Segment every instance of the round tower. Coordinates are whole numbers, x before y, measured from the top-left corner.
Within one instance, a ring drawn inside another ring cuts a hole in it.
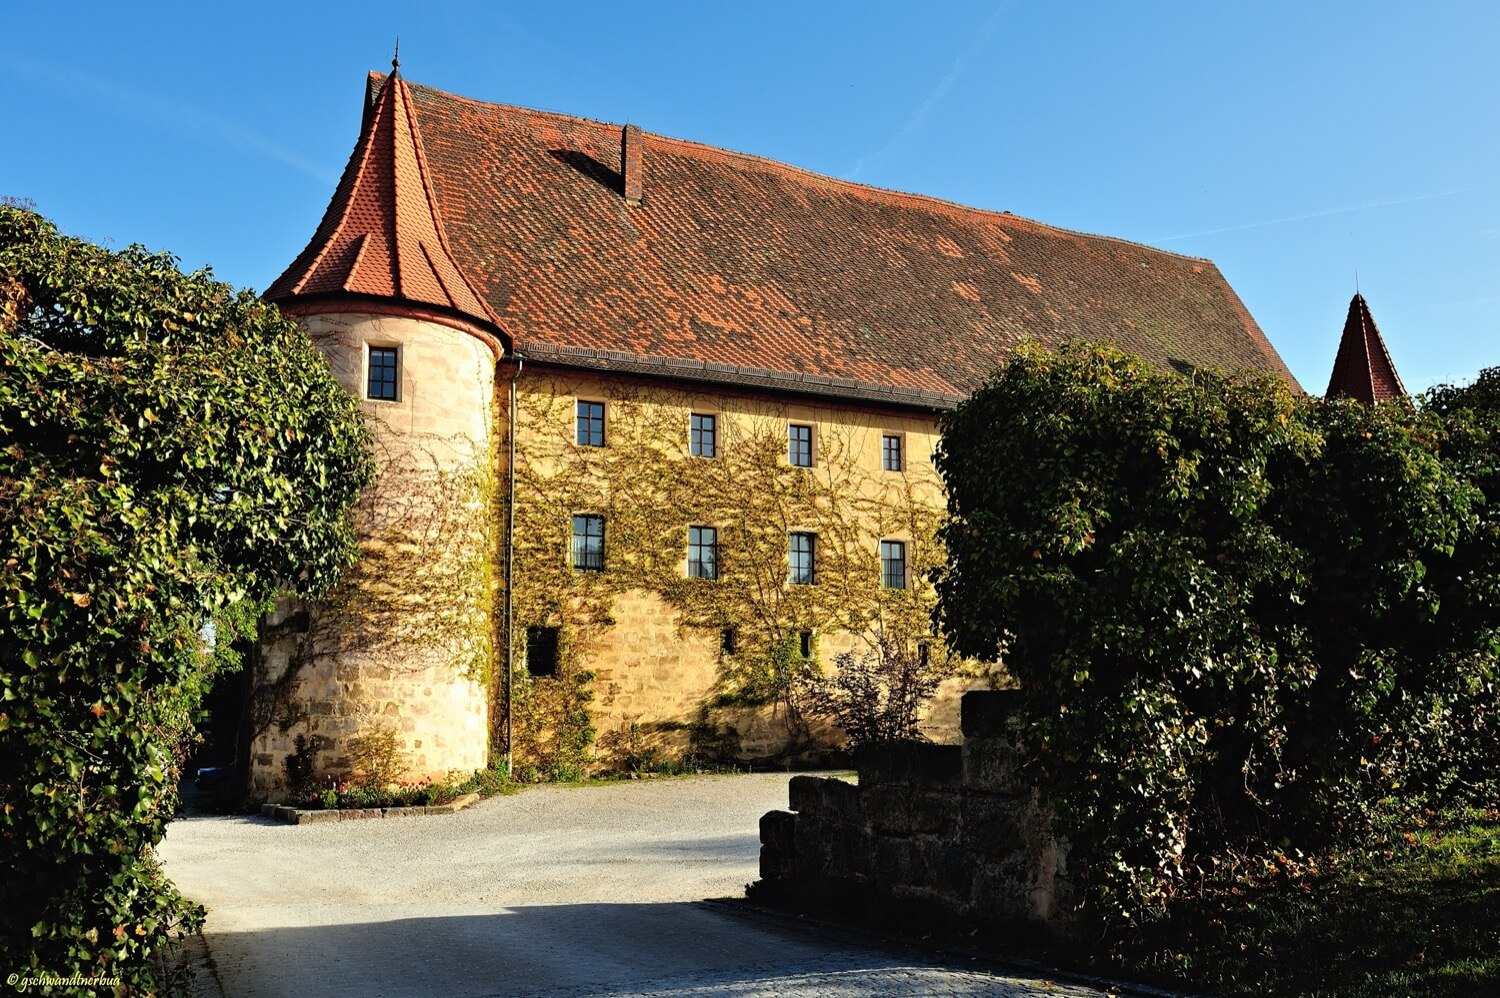
[[[368,106],[360,138],[327,212],[309,246],[264,295],[304,325],[342,384],[356,397],[371,433],[379,478],[355,510],[361,557],[339,588],[314,606],[285,604],[266,621],[255,665],[249,782],[253,795],[278,798],[327,779],[376,774],[382,779],[441,779],[452,771],[468,773],[487,765],[493,649],[495,366],[505,347],[499,323],[449,249],[405,83],[394,71]]]

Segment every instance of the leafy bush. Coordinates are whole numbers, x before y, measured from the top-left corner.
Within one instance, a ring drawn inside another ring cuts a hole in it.
[[[118,975],[131,990],[151,990],[151,956],[173,931],[201,917],[150,867],[150,851],[171,815],[184,746],[199,700],[216,670],[235,664],[234,648],[282,588],[310,598],[327,589],[356,553],[347,511],[371,475],[365,433],[354,404],[303,332],[266,303],[136,246],[116,253],[65,236],[31,211],[0,205],[0,663],[0,951],[16,974]]]
[[[1300,399],[1275,379],[1181,378],[1109,349],[1079,346],[1055,355],[1025,349],[947,420],[936,463],[948,486],[950,518],[942,533],[950,559],[938,582],[940,623],[961,655],[1003,659],[1021,686],[1032,772],[1059,806],[1102,912],[1136,915],[1153,909],[1197,863],[1230,850],[1352,839],[1396,796],[1452,784],[1475,743],[1460,714],[1493,690],[1497,613],[1494,574],[1497,532],[1486,526],[1486,497],[1500,494],[1479,471],[1495,462],[1479,417],[1462,433],[1437,410]]]
[[[883,636],[876,641],[873,651],[858,655],[848,652],[835,656],[835,673],[828,677],[817,677],[809,682],[806,698],[810,710],[829,719],[845,733],[851,747],[872,742],[921,739],[918,723],[921,710],[937,690],[941,677],[920,659],[915,649]]]

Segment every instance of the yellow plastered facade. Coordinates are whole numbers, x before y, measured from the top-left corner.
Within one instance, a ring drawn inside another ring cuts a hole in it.
[[[945,500],[931,461],[938,437],[934,414],[851,404],[811,402],[742,389],[655,380],[496,361],[487,343],[463,331],[416,318],[336,312],[301,319],[341,383],[356,397],[371,428],[380,479],[355,514],[363,551],[360,565],[330,605],[282,607],[268,622],[257,658],[257,728],[252,746],[252,793],[273,799],[285,793],[285,762],[302,734],[320,774],[348,775],[350,740],[379,727],[395,727],[410,779],[477,770],[503,749],[507,637],[518,698],[543,703],[564,679],[529,675],[528,628],[557,628],[565,673],[586,670],[595,755],[607,766],[611,741],[634,727],[668,756],[688,751],[705,730],[741,759],[773,758],[798,740],[786,703],[744,695],[743,677],[770,642],[812,635],[813,662],[826,673],[840,653],[868,651],[872,636],[887,630],[938,647],[927,620],[932,594],[921,574],[940,557],[933,534]],[[922,730],[937,741],[957,741],[957,697],[988,679],[968,673],[946,680],[925,715]],[[604,516],[606,561],[603,572],[580,571],[572,563],[572,515]],[[720,531],[721,579],[688,579],[687,527],[712,526]],[[395,401],[366,399],[370,347],[397,349],[399,378]],[[786,547],[791,532],[813,533],[818,545],[814,585],[790,585]],[[909,566],[903,591],[883,587],[880,541],[903,543]],[[578,444],[577,401],[604,404],[605,446]],[[694,413],[715,417],[715,456],[690,454],[690,420]],[[812,467],[792,467],[786,445],[791,424],[812,427]],[[506,550],[511,422],[516,428],[515,551]],[[802,718],[802,743],[832,745],[838,734],[817,718]],[[517,731],[518,765],[548,733]],[[508,561],[514,584],[514,628],[506,632],[504,591]],[[883,467],[886,436],[900,439],[901,470]],[[549,724],[544,709],[512,723]],[[725,630],[734,630],[738,647],[727,651]],[[519,403],[510,412],[511,378]]]

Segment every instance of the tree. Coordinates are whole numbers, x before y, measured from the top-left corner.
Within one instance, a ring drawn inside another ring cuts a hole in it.
[[[183,274],[172,257],[133,247],[115,253],[67,236],[32,211],[0,205],[0,758],[0,944],[12,971],[119,976],[129,985],[149,988],[150,956],[194,910],[160,877],[149,856],[171,814],[182,755],[199,699],[216,670],[234,664],[234,647],[281,592],[314,597],[328,588],[357,554],[349,508],[372,476],[367,437],[356,407],[302,331],[273,307],[201,273]]]
[[[1274,378],[1182,377],[1107,348],[1076,345],[1054,354],[1024,349],[946,421],[937,463],[948,487],[950,517],[942,532],[949,559],[938,580],[939,620],[957,653],[1002,660],[1020,684],[1032,773],[1059,807],[1106,913],[1149,909],[1192,864],[1234,850],[1351,841],[1376,811],[1462,782],[1461,762],[1492,742],[1460,722],[1469,705],[1492,693],[1500,602],[1493,597],[1498,548],[1486,497],[1496,498],[1491,424],[1400,404],[1372,406],[1299,398]]]
[[[938,689],[943,675],[923,661],[917,649],[882,634],[873,643],[873,649],[862,654],[846,652],[836,656],[833,676],[808,676],[806,696],[809,710],[830,720],[844,732],[851,749],[862,744],[904,740],[924,740],[919,729],[920,713]]]

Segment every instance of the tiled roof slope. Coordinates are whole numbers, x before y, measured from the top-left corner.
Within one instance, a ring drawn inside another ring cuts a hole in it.
[[[479,321],[493,323],[495,317],[452,256],[444,235],[442,217],[433,192],[406,82],[394,74],[367,118],[360,138],[324,218],[308,247],[265,293],[267,300],[280,301],[339,293],[368,295],[458,312]]]
[[[974,390],[1012,347],[1030,337],[1054,344],[1074,338],[1111,342],[1160,364],[1268,372],[1296,382],[1214,264],[1111,238],[1075,234],[1013,216],[835,180],[776,162],[631,130],[640,143],[641,204],[626,204],[620,126],[478,101],[411,84],[411,102],[449,245],[519,352],[537,360],[945,406]],[[384,80],[372,73],[372,93]]]
[[[1364,298],[1357,292],[1351,301],[1326,396],[1330,398],[1349,397],[1369,404],[1403,397],[1407,394]]]

